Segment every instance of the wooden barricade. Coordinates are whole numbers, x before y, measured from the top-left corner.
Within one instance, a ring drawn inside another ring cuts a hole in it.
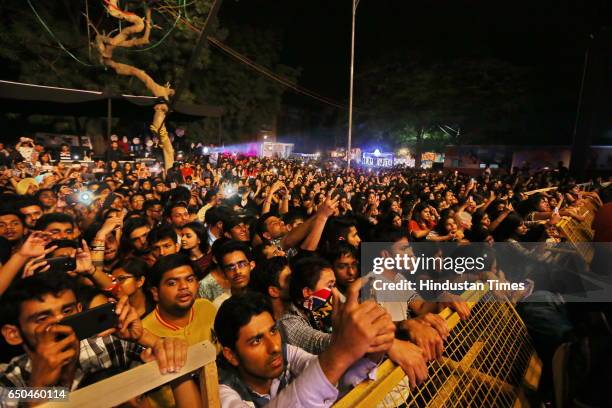
[[[218,381],[216,365],[216,349],[209,341],[189,346],[186,364],[179,373],[161,375],[156,361],[144,364],[70,393],[68,401],[64,402],[47,403],[40,406],[46,408],[107,408],[115,406],[197,370],[201,370],[200,381],[200,388],[204,407],[213,408],[220,407],[218,388]]]

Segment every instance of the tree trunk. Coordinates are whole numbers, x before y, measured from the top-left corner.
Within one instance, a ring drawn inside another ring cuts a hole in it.
[[[133,66],[117,62],[113,58],[113,52],[116,47],[129,48],[149,44],[149,39],[151,27],[151,10],[146,7],[145,19],[131,12],[125,12],[118,7],[118,0],[107,0],[106,9],[111,16],[123,21],[124,20],[131,24],[112,37],[98,33],[96,37],[96,47],[99,53],[102,64],[113,69],[117,74],[134,77],[143,82],[153,95],[166,101],[174,94],[174,90],[167,84],[163,86],[159,84],[149,75],[145,71]],[[166,104],[161,103],[154,106],[155,113],[150,127],[151,131],[159,136],[164,155],[164,164],[166,169],[172,167],[174,160],[174,150],[164,124],[168,108]],[[142,37],[131,37],[131,36],[142,33]]]
[[[417,136],[415,152],[415,168],[420,169],[422,164],[422,152],[423,140],[424,128],[420,127],[417,132]]]
[[[92,147],[94,154],[99,156],[104,154],[107,148],[107,142],[105,138],[105,130],[103,124],[103,120],[100,118],[87,118],[84,125],[85,131],[85,135],[90,137],[92,143]]]

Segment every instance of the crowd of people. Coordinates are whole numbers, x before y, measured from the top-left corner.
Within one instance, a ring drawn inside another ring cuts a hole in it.
[[[0,313],[3,340],[0,379],[1,386],[65,386],[73,390],[128,369],[141,362],[156,359],[162,373],[177,371],[184,364],[188,345],[210,340],[218,349],[219,394],[223,407],[264,406],[329,406],[354,385],[375,375],[378,364],[387,357],[402,367],[412,388],[428,378],[427,363],[442,356],[450,330],[438,313],[447,306],[468,320],[471,310],[456,293],[444,292],[434,301],[410,291],[402,302],[360,298],[365,272],[360,266],[361,242],[391,243],[386,255],[411,253],[411,242],[451,242],[457,244],[507,242],[516,250],[516,255],[546,262],[522,243],[566,239],[556,225],[562,216],[583,220],[582,206],[589,202],[601,207],[602,179],[596,179],[588,192],[565,170],[507,174],[484,171],[476,176],[457,172],[397,168],[384,170],[344,169],[330,163],[225,155],[211,162],[209,156],[193,155],[165,170],[140,162],[119,164],[118,142],[113,140],[105,156],[86,166],[54,158],[41,146],[19,144],[13,150],[0,146],[0,271]],[[129,402],[133,406],[201,406],[198,382],[191,374]],[[81,340],[61,319],[113,301],[119,322],[114,330]],[[534,279],[528,290],[506,295],[513,301],[554,292]],[[554,331],[547,339],[565,336],[575,328],[570,318],[559,310]],[[489,270],[476,278],[503,277],[503,267],[490,259]],[[387,268],[382,275],[391,282],[403,278],[396,271]],[[554,186],[558,189],[531,195],[527,191]],[[537,318],[525,321],[538,326]]]

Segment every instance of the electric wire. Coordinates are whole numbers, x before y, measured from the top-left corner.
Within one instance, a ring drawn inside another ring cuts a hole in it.
[[[55,35],[39,14],[33,5],[30,0],[27,0],[27,2],[35,16],[36,16],[39,22],[56,42],[60,48],[64,51],[73,59],[80,64],[84,66],[91,67],[95,67],[96,65],[86,63],[82,61],[65,47],[59,39]]]
[[[213,37],[208,36],[207,40],[220,50],[235,59],[250,67],[261,74],[293,90],[298,93],[312,98],[321,102],[340,109],[348,109],[348,107],[333,100],[302,87],[279,75],[260,65]],[[182,22],[193,31],[199,33],[200,29],[189,22],[182,19]],[[175,14],[169,11],[167,11],[171,14]]]

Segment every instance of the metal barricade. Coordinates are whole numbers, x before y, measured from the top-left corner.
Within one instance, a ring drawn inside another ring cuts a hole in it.
[[[336,403],[335,408],[407,407],[531,407],[530,397],[537,389],[541,372],[541,362],[536,354],[524,324],[511,303],[495,300],[490,292],[467,292],[463,295],[473,309],[470,318],[460,322],[458,315],[447,309],[440,314],[447,322],[451,330],[442,359],[429,363],[429,376],[425,383],[411,391],[402,369],[388,359],[378,369],[376,380],[362,383]]]

